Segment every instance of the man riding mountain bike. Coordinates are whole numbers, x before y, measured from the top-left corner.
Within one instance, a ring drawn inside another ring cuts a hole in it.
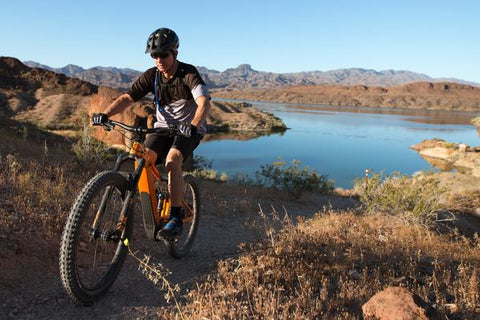
[[[92,116],[93,125],[101,125],[108,121],[109,117],[122,112],[133,103],[150,93],[154,94],[154,99],[156,110],[156,121],[153,127],[166,127],[179,124],[190,123],[191,137],[179,136],[163,136],[155,133],[147,135],[145,142],[147,152],[158,164],[165,160],[165,166],[168,176],[168,189],[171,199],[170,219],[164,228],[160,230],[159,235],[170,240],[182,232],[182,219],[184,215],[182,204],[183,194],[183,180],[182,163],[191,156],[206,132],[206,118],[210,108],[210,94],[197,69],[192,65],[177,61],[179,38],[173,30],[166,28],[161,28],[154,31],[148,38],[145,53],[149,53],[154,60],[155,66],[145,71],[133,84],[130,90],[120,96],[105,109],[103,113],[97,113]]]

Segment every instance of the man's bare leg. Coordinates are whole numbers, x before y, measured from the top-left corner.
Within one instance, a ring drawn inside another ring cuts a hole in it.
[[[168,184],[169,192],[171,199],[171,207],[178,207],[182,206],[183,194],[184,189],[183,182],[183,170],[182,172],[183,157],[182,153],[178,150],[172,148],[168,153],[165,166],[168,174]]]

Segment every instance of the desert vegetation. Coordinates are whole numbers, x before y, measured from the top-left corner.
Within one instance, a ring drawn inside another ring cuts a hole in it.
[[[217,273],[196,287],[185,296],[183,305],[161,308],[157,313],[162,317],[174,319],[204,318],[299,319],[362,319],[362,305],[376,293],[390,286],[402,286],[415,293],[449,319],[473,319],[480,311],[480,274],[479,267],[480,239],[477,233],[468,238],[453,226],[443,225],[445,221],[440,219],[439,213],[447,208],[439,202],[439,196],[444,191],[433,173],[424,173],[413,178],[397,173],[390,176],[375,173],[369,179],[357,179],[354,192],[362,202],[362,207],[352,211],[337,211],[325,208],[310,220],[293,222],[287,213],[280,214],[274,210],[266,213],[260,208],[261,224],[266,239],[260,244],[243,246],[244,252],[237,258],[227,259],[219,262]],[[450,199],[449,205],[468,212],[478,201],[478,192],[469,192]]]
[[[428,225],[432,225],[437,218],[439,211],[447,208],[442,208],[439,196],[446,191],[440,187],[438,179],[433,173],[419,174],[413,179],[407,175],[403,175],[397,172],[386,176],[378,172],[369,177],[362,179],[357,179],[354,187],[361,201],[364,205],[364,209],[366,213],[382,213],[398,217],[402,217],[412,222]]]
[[[279,212],[274,208],[263,208],[245,191],[238,192],[246,195],[241,205],[248,205],[264,241],[243,244],[239,255],[219,258],[217,270],[194,280],[187,288],[171,280],[171,273],[163,265],[145,258],[134,260],[147,277],[155,283],[168,299],[163,306],[154,309],[154,313],[162,318],[179,319],[305,319],[325,318],[362,319],[361,306],[374,294],[389,286],[402,286],[417,294],[449,319],[473,319],[480,311],[480,241],[477,234],[466,236],[456,229],[454,224],[438,221],[438,212],[450,209],[474,216],[479,200],[478,192],[467,192],[449,197],[447,205],[438,203],[438,195],[444,191],[432,175],[426,173],[413,178],[398,174],[386,177],[379,173],[371,175],[368,180],[360,179],[349,195],[358,198],[362,205],[354,210],[339,210],[319,207],[313,219],[295,219],[295,209]],[[42,131],[31,126],[15,124],[19,130],[12,131],[5,122],[1,133],[5,138],[0,151],[0,233],[3,240],[0,245],[3,271],[0,277],[2,288],[24,285],[26,289],[45,273],[55,275],[59,240],[65,219],[73,200],[86,180],[98,171],[110,166],[108,157],[84,159],[84,154],[104,153],[96,141],[82,137],[72,140],[52,140]],[[320,191],[335,196],[328,179],[296,162],[290,164],[280,161],[259,169],[264,179],[272,179],[264,187],[278,186],[278,190],[269,194],[281,206],[293,189],[302,190],[291,201],[304,202]],[[262,188],[257,184],[240,184],[227,187],[217,181],[218,187],[208,192],[228,193],[235,189]],[[135,255],[142,257],[142,252],[134,251]],[[89,161],[96,165],[86,166]],[[197,169],[204,165],[197,163]]]
[[[361,307],[372,295],[388,286],[403,286],[418,294],[448,317],[456,319],[472,319],[479,313],[479,238],[469,239],[455,233],[444,235],[438,234],[418,224],[412,225],[390,215],[331,211],[320,211],[315,218],[295,225],[287,218],[281,219],[282,229],[278,232],[272,232],[271,223],[280,218],[276,212],[270,214],[265,225],[266,241],[260,244],[246,247],[245,251],[238,259],[229,259],[219,262],[217,273],[188,293],[185,303],[180,307],[163,308],[158,312],[162,317],[174,319],[180,318],[277,319],[362,319]]]

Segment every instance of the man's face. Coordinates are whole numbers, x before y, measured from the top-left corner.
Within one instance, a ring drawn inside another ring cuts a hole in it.
[[[173,53],[171,52],[167,52],[169,53],[164,53],[160,54],[156,53],[152,53],[151,56],[154,60],[156,66],[160,72],[165,72],[169,71],[172,67],[175,61],[175,58]]]

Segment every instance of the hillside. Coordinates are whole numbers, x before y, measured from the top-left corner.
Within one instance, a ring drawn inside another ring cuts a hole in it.
[[[380,71],[358,68],[352,68],[323,71],[313,71],[290,73],[278,73],[257,71],[247,64],[242,64],[235,68],[230,68],[223,71],[212,70],[205,67],[197,67],[208,86],[213,89],[269,89],[287,86],[318,85],[331,85],[354,86],[358,85],[373,86],[395,86],[419,81],[436,82],[452,82],[478,86],[479,84],[464,81],[460,79],[432,78],[426,75],[404,70],[386,70]],[[75,65],[68,65],[62,68],[54,68],[31,61],[24,61],[27,66],[42,68],[90,82],[99,86],[107,86],[123,90],[130,87],[131,83],[143,72],[130,69],[107,67],[97,67],[85,69]]]
[[[330,85],[284,87],[266,90],[217,90],[213,92],[213,96],[219,98],[277,102],[284,103],[319,104],[324,104],[338,106],[349,106],[393,108],[431,109],[480,111],[480,88],[469,85],[445,82],[434,83],[430,82],[417,82],[393,87],[346,86]]]
[[[22,64],[19,60],[12,58],[0,58],[0,114],[11,117],[15,117],[19,119],[30,120],[43,124],[67,122],[71,124],[79,121],[81,110],[86,108],[89,97],[97,93],[98,88],[90,83],[76,79],[67,77],[64,75],[41,69],[32,69]]]
[[[430,109],[459,110],[480,110],[480,88],[474,84],[456,79],[433,79],[425,75],[406,71],[398,71],[390,70],[378,72],[373,70],[358,69],[345,69],[322,72],[318,71],[284,74],[277,74],[253,70],[250,65],[241,65],[236,68],[228,69],[222,72],[199,67],[200,72],[212,90],[213,95],[219,98],[270,101],[288,103],[323,104],[342,106]],[[130,69],[106,68],[99,67],[86,70],[77,66],[72,65],[56,69],[28,61],[29,65],[45,68],[73,77],[77,77],[99,85],[105,85],[116,88],[126,88],[140,73]],[[56,97],[64,102],[66,97]]]
[[[30,68],[14,58],[2,57],[0,61],[0,114],[12,118],[33,123],[49,129],[81,129],[88,120],[87,114],[103,111],[121,92],[115,89],[103,86],[99,87],[91,83],[39,68]],[[257,131],[265,133],[280,128],[285,131],[285,126],[278,118],[244,104],[238,104],[213,102],[212,111],[208,119],[210,132],[247,131]],[[131,124],[145,124],[151,122],[154,109],[151,98],[146,98],[136,103],[121,115],[116,115],[115,119]],[[124,136],[118,132],[106,133],[100,128],[94,128],[93,134],[97,139],[114,144],[123,144]],[[77,69],[70,65],[67,69],[73,72]]]

